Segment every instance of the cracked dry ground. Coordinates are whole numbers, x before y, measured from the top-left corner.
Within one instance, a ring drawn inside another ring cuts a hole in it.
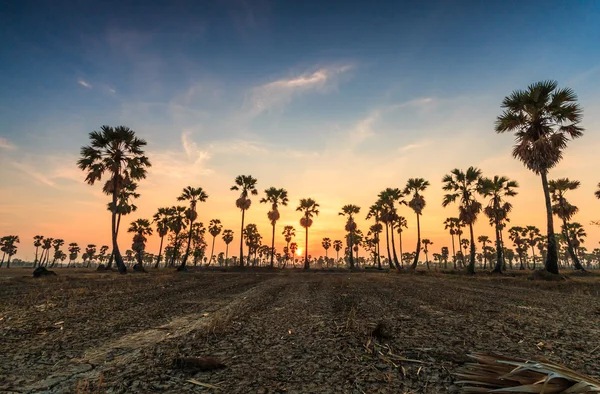
[[[289,393],[436,393],[457,391],[452,374],[467,360],[466,354],[477,350],[524,357],[543,356],[594,377],[600,376],[600,278],[576,278],[558,283],[530,281],[523,278],[482,276],[473,278],[451,275],[424,275],[387,273],[261,272],[195,272],[181,275],[170,271],[139,275],[98,274],[62,270],[59,277],[36,280],[15,276],[0,280],[0,392],[156,393],[160,392]],[[222,370],[190,373],[173,366],[176,355],[216,357],[227,366]],[[370,334],[380,321],[388,338],[373,338]],[[218,387],[214,389],[190,383],[190,379]]]

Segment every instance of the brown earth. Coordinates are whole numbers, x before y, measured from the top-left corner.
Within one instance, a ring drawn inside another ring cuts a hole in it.
[[[57,277],[30,279],[30,271],[9,269],[0,273],[0,392],[103,393],[182,393],[205,392],[240,393],[423,393],[458,392],[453,375],[467,359],[467,354],[478,350],[528,358],[541,355],[591,376],[600,377],[600,278],[594,274],[558,282],[530,281],[523,277],[479,275],[475,277],[440,274],[289,272],[193,272],[181,274],[170,271],[126,275],[59,269]],[[213,357],[226,367],[208,371],[183,368],[177,357]]]

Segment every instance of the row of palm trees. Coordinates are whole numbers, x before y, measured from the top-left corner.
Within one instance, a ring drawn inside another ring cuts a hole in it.
[[[552,214],[557,214],[562,220],[569,240],[567,224],[576,211],[563,197],[574,186],[569,180],[548,181],[549,171],[559,163],[569,140],[582,136],[583,128],[579,126],[583,113],[574,92],[568,88],[558,88],[556,81],[542,81],[531,85],[525,90],[516,90],[502,101],[503,113],[496,119],[495,132],[514,132],[516,141],[512,154],[527,167],[541,177],[547,213],[547,247],[545,269],[552,273],[558,273],[558,253]],[[92,185],[108,175],[102,190],[110,196],[112,254],[121,273],[127,272],[117,242],[120,218],[134,211],[133,200],[140,196],[136,193],[137,183],[146,177],[147,169],[151,165],[143,150],[147,142],[137,137],[133,130],[123,126],[115,127],[103,126],[100,131],[90,132],[90,145],[82,147],[78,167],[87,173],[86,182]],[[458,220],[468,228],[470,247],[468,272],[474,273],[476,256],[475,238],[473,226],[482,210],[495,230],[497,256],[494,271],[501,272],[503,264],[503,246],[502,231],[506,224],[511,205],[506,199],[515,195],[516,182],[500,176],[485,179],[478,168],[470,167],[466,170],[455,169],[443,178],[445,195],[442,203],[443,207],[458,204]],[[409,179],[403,190],[391,188],[385,189],[370,209],[367,217],[375,219],[375,224],[369,229],[368,242],[379,250],[379,236],[385,224],[386,241],[391,233],[392,256],[388,247],[388,262],[391,267],[400,267],[394,244],[394,229],[401,234],[407,223],[397,213],[397,204],[406,204],[415,212],[417,225],[417,245],[411,268],[416,267],[422,246],[420,220],[425,204],[423,193],[430,183],[422,178]],[[175,247],[183,241],[177,238],[184,224],[188,224],[187,245],[179,269],[185,269],[193,237],[197,203],[206,201],[207,195],[202,189],[187,187],[178,200],[190,202],[188,207],[173,207],[178,222],[175,227]],[[257,196],[257,179],[249,175],[239,175],[230,190],[241,192],[235,204],[241,210],[240,247],[240,264],[244,264],[245,213],[251,206],[251,196]],[[271,250],[275,241],[275,227],[280,216],[278,208],[289,203],[285,189],[269,188],[260,202],[270,204],[268,216],[272,226]],[[295,209],[303,214],[299,223],[305,228],[305,268],[309,268],[308,249],[308,231],[319,212],[319,204],[311,198],[303,198]],[[350,266],[355,266],[352,252],[356,243],[358,230],[354,219],[361,209],[354,205],[345,205],[340,213],[347,218],[346,227]],[[148,221],[138,225],[137,249],[142,249],[143,239],[148,233]],[[489,199],[486,208],[476,199],[481,196]],[[270,266],[274,266],[272,252]]]

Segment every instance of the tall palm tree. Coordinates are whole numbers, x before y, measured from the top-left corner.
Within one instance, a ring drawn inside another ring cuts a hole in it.
[[[581,244],[584,243],[584,238],[588,236],[586,232],[581,224],[577,222],[573,222],[566,225],[567,228],[564,232],[570,236],[570,242],[573,248],[577,250],[581,248]]]
[[[458,169],[452,170],[450,174],[445,175],[442,181],[444,183],[443,190],[451,192],[444,195],[442,206],[445,207],[454,202],[458,199],[460,204],[459,207],[459,219],[469,226],[470,234],[470,262],[468,268],[468,273],[474,274],[475,270],[475,259],[476,251],[473,225],[482,209],[482,205],[475,198],[476,194],[479,190],[479,180],[481,177],[481,171],[477,168],[473,167],[469,167],[466,172]]]
[[[503,113],[496,119],[495,128],[497,133],[510,132],[515,132],[516,142],[513,151],[513,156],[521,161],[530,170],[541,177],[545,200],[547,219],[547,256],[545,266],[546,270],[558,275],[558,254],[553,225],[553,217],[547,176],[549,171],[561,160],[568,141],[582,136],[584,129],[578,125],[581,121],[583,116],[583,110],[577,102],[577,97],[574,91],[569,88],[559,89],[556,81],[548,80],[531,84],[526,90],[515,90],[502,101]]]
[[[179,258],[179,255],[181,247],[181,241],[179,236],[182,230],[187,228],[186,220],[188,209],[184,206],[173,206],[167,210],[169,219],[168,218],[168,223],[169,231],[172,231],[174,234],[173,247],[173,252],[171,256],[170,266],[174,265],[177,258]]]
[[[429,246],[434,244],[433,243],[433,242],[428,239],[424,239],[423,238],[422,243],[424,247],[424,251],[426,258],[426,263],[428,271],[430,269],[428,256]],[[414,266],[414,263],[413,264]],[[415,267],[416,269],[416,266]]]
[[[132,250],[136,252],[136,255],[140,270],[143,269],[143,256],[145,249],[146,240],[146,236],[152,235],[153,231],[151,227],[151,222],[147,219],[141,219],[141,218],[131,222],[128,232],[135,234],[133,238]]]
[[[396,229],[398,233],[399,237],[399,242],[400,256],[404,255],[403,254],[403,251],[402,234],[404,230],[402,229],[407,229],[407,219],[403,216],[398,216],[396,222]],[[404,266],[404,262],[403,262],[402,258],[400,258],[400,262],[402,267]]]
[[[77,259],[79,252],[80,254],[81,248],[77,245],[79,244],[72,242],[74,243],[70,243],[68,248],[69,254],[69,262],[67,267],[69,267],[71,263],[72,262],[73,262]]]
[[[209,261],[212,261],[214,254],[214,249],[216,237],[221,233],[223,227],[220,220],[218,219],[212,219],[209,224],[208,231],[213,237],[213,239],[210,258],[209,257]]]
[[[501,273],[502,269],[505,265],[503,252],[504,248],[502,238],[502,230],[505,226],[505,222],[509,222],[508,215],[512,209],[512,204],[504,200],[507,197],[513,197],[518,194],[515,190],[518,186],[517,182],[506,177],[496,175],[492,178],[482,178],[480,182],[480,193],[485,197],[490,197],[488,204],[483,211],[488,218],[490,225],[494,226],[496,239],[496,249],[497,257],[495,266],[492,272]]]
[[[249,175],[240,175],[235,178],[235,185],[230,188],[230,190],[241,191],[240,197],[236,201],[236,205],[242,212],[240,244],[240,266],[244,267],[243,257],[244,229],[245,211],[249,209],[251,205],[250,195],[257,195],[258,193],[256,187],[257,179]]]
[[[336,251],[336,260],[339,261],[339,253],[340,251],[343,247],[343,242],[340,240],[335,240],[332,245],[334,250]]]
[[[191,230],[198,215],[196,209],[198,202],[205,202],[208,197],[207,193],[200,187],[194,188],[190,186],[186,186],[183,190],[181,195],[176,199],[179,201],[189,201],[189,208],[186,212],[186,216],[189,222],[190,231],[189,231],[186,250],[180,267],[178,267],[178,271],[185,270],[186,268],[186,264],[190,251],[191,242],[193,234]]]
[[[0,268],[4,260],[4,254],[8,255],[7,268],[10,268],[11,257],[16,254],[18,248],[16,244],[20,242],[19,236],[15,235],[8,235],[10,236],[5,236],[0,239],[0,249],[3,253],[2,263],[0,261]]]
[[[226,245],[225,264],[228,265],[228,250],[229,244],[233,241],[234,237],[234,234],[232,230],[227,229],[223,231],[223,233],[222,238]]]
[[[325,258],[328,259],[328,250],[331,246],[332,245],[332,241],[330,238],[326,237],[322,239],[322,245],[325,250],[326,254]]]
[[[482,244],[482,249],[484,252],[483,254],[484,264],[483,268],[486,269],[487,265],[487,255],[485,252],[487,243],[490,242],[489,237],[485,235],[482,235],[478,237],[477,241]],[[491,266],[491,261],[490,264]]]
[[[288,202],[288,191],[282,188],[278,189],[274,187],[269,187],[271,188],[265,190],[265,197],[260,200],[260,203],[271,203],[271,209],[268,213],[268,219],[270,220],[272,227],[272,237],[270,259],[270,267],[273,268],[274,266],[274,259],[275,249],[274,245],[275,241],[275,230],[276,224],[280,217],[280,214],[278,210],[279,205],[287,206]]]
[[[44,266],[45,263],[47,266],[49,255],[49,251],[52,247],[52,242],[55,240],[52,238],[46,238],[42,240],[42,244],[41,249],[42,247],[42,252],[39,264],[39,266]]]
[[[580,262],[578,257],[573,248],[571,235],[569,233],[568,223],[578,211],[578,207],[569,203],[566,199],[565,195],[568,191],[577,189],[580,185],[580,181],[572,181],[567,178],[562,178],[555,180],[550,180],[548,183],[549,191],[551,195],[551,198],[554,203],[552,206],[552,212],[558,216],[563,222],[562,228],[567,242],[567,249],[570,256],[574,263],[575,269],[580,270],[584,269]]]
[[[377,201],[376,203],[370,206],[368,213],[366,217],[367,220],[374,218],[375,220],[375,225],[379,226],[379,234],[382,230],[381,222],[384,211],[381,201]],[[391,268],[393,268],[390,251],[389,244],[389,227],[386,222],[386,242],[388,258],[388,262]],[[377,253],[378,265],[381,266],[380,239],[381,237],[377,236]]]
[[[527,225],[525,229],[526,240],[532,251],[532,260],[533,264],[532,264],[534,271],[536,267],[536,260],[535,247],[541,238],[540,230],[536,227],[531,225]]]
[[[112,127],[108,126],[102,126],[100,131],[92,131],[89,135],[92,144],[81,148],[81,157],[76,164],[80,169],[87,172],[86,182],[91,185],[100,180],[106,172],[109,177],[103,188],[104,193],[112,195],[111,235],[113,247],[113,251],[119,272],[126,274],[127,270],[119,250],[117,239],[117,206],[119,194],[124,184],[141,180],[146,177],[147,168],[151,165],[142,148],[146,145],[146,141],[135,136],[135,132],[127,127],[123,126]]]
[[[453,257],[454,269],[456,269],[457,268],[456,263],[456,254],[454,236],[460,228],[460,221],[458,218],[450,217],[452,218],[447,218],[444,222],[445,229],[448,230],[451,236],[452,241]]]
[[[156,229],[158,234],[160,238],[160,244],[159,251],[156,262],[154,268],[158,268],[160,264],[162,255],[164,237],[168,234],[169,230],[169,226],[170,214],[169,208],[163,208],[158,208],[157,212],[153,215],[153,222],[156,223]]]
[[[54,249],[55,250],[51,267],[54,267],[55,264],[57,259],[58,259],[61,254],[58,252],[61,252],[60,249],[65,243],[66,242],[62,239],[55,239],[52,243],[52,245]]]
[[[360,211],[360,207],[356,205],[348,204],[343,206],[341,212],[337,213],[341,216],[346,216],[347,220],[345,227],[345,229],[350,235],[348,238],[349,243],[348,247],[351,252],[349,254],[349,258],[350,268],[353,269],[354,267],[354,260],[352,252],[353,248],[354,235],[356,231],[357,227],[356,223],[354,220],[354,215],[357,215]]]
[[[295,256],[298,249],[298,246],[296,242],[292,242],[289,247],[290,252],[292,256],[292,259],[294,267],[295,269]]]
[[[33,244],[35,248],[35,258],[33,267],[35,268],[38,262],[38,251],[40,246],[42,246],[42,242],[44,238],[45,237],[41,235],[38,235],[34,236],[34,242]]]
[[[294,227],[290,225],[286,225],[283,230],[282,234],[286,243],[286,249],[287,247],[286,254],[286,263],[289,257],[287,252],[290,251],[290,243],[292,239],[296,234],[295,229]],[[292,259],[293,257],[293,252],[292,254]]]
[[[408,203],[409,207],[416,213],[417,221],[417,242],[415,258],[411,267],[411,269],[415,269],[417,267],[421,246],[420,217],[426,204],[425,200],[421,193],[425,191],[430,184],[428,181],[422,178],[410,178],[407,183],[403,193],[406,195],[412,194],[412,198]]]
[[[300,225],[305,228],[305,256],[304,269],[309,269],[308,248],[308,230],[310,226],[311,228],[313,222],[312,218],[319,215],[319,205],[316,201],[311,198],[301,199],[296,211],[302,212],[303,217],[300,221]]]
[[[243,235],[245,239],[246,245],[248,248],[248,257],[247,261],[248,261],[247,265],[250,265],[251,256],[254,255],[255,259],[253,265],[257,264],[256,263],[256,256],[258,249],[262,244],[262,237],[259,232],[256,224],[251,223],[246,226],[244,230]]]
[[[525,228],[520,226],[512,226],[508,231],[509,235],[509,239],[513,242],[516,251],[519,258],[520,264],[520,270],[525,270],[524,261],[524,256],[527,250],[527,245],[526,247],[527,240],[524,238],[527,232]]]
[[[404,195],[400,189],[396,188],[387,188],[379,194],[379,198],[384,209],[382,217],[382,221],[390,227],[391,238],[391,242],[394,266],[399,270],[401,269],[397,256],[395,247],[394,234],[393,230],[395,226],[395,223],[398,217],[395,205],[396,202],[405,203],[402,199]]]

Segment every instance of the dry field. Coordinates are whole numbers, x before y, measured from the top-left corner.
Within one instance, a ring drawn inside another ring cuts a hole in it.
[[[170,271],[125,275],[77,270],[58,270],[59,277],[32,279],[29,270],[9,269],[0,273],[0,392],[39,393],[193,393],[206,392],[237,393],[424,393],[459,392],[453,375],[467,359],[465,355],[476,350],[525,357],[543,356],[591,376],[600,377],[600,276],[574,277],[562,282],[529,281],[524,277],[494,277],[483,274],[473,277],[444,274],[351,273],[250,271],[246,272],[193,272],[180,274]],[[215,357],[226,367],[203,372],[173,361],[180,357]]]

